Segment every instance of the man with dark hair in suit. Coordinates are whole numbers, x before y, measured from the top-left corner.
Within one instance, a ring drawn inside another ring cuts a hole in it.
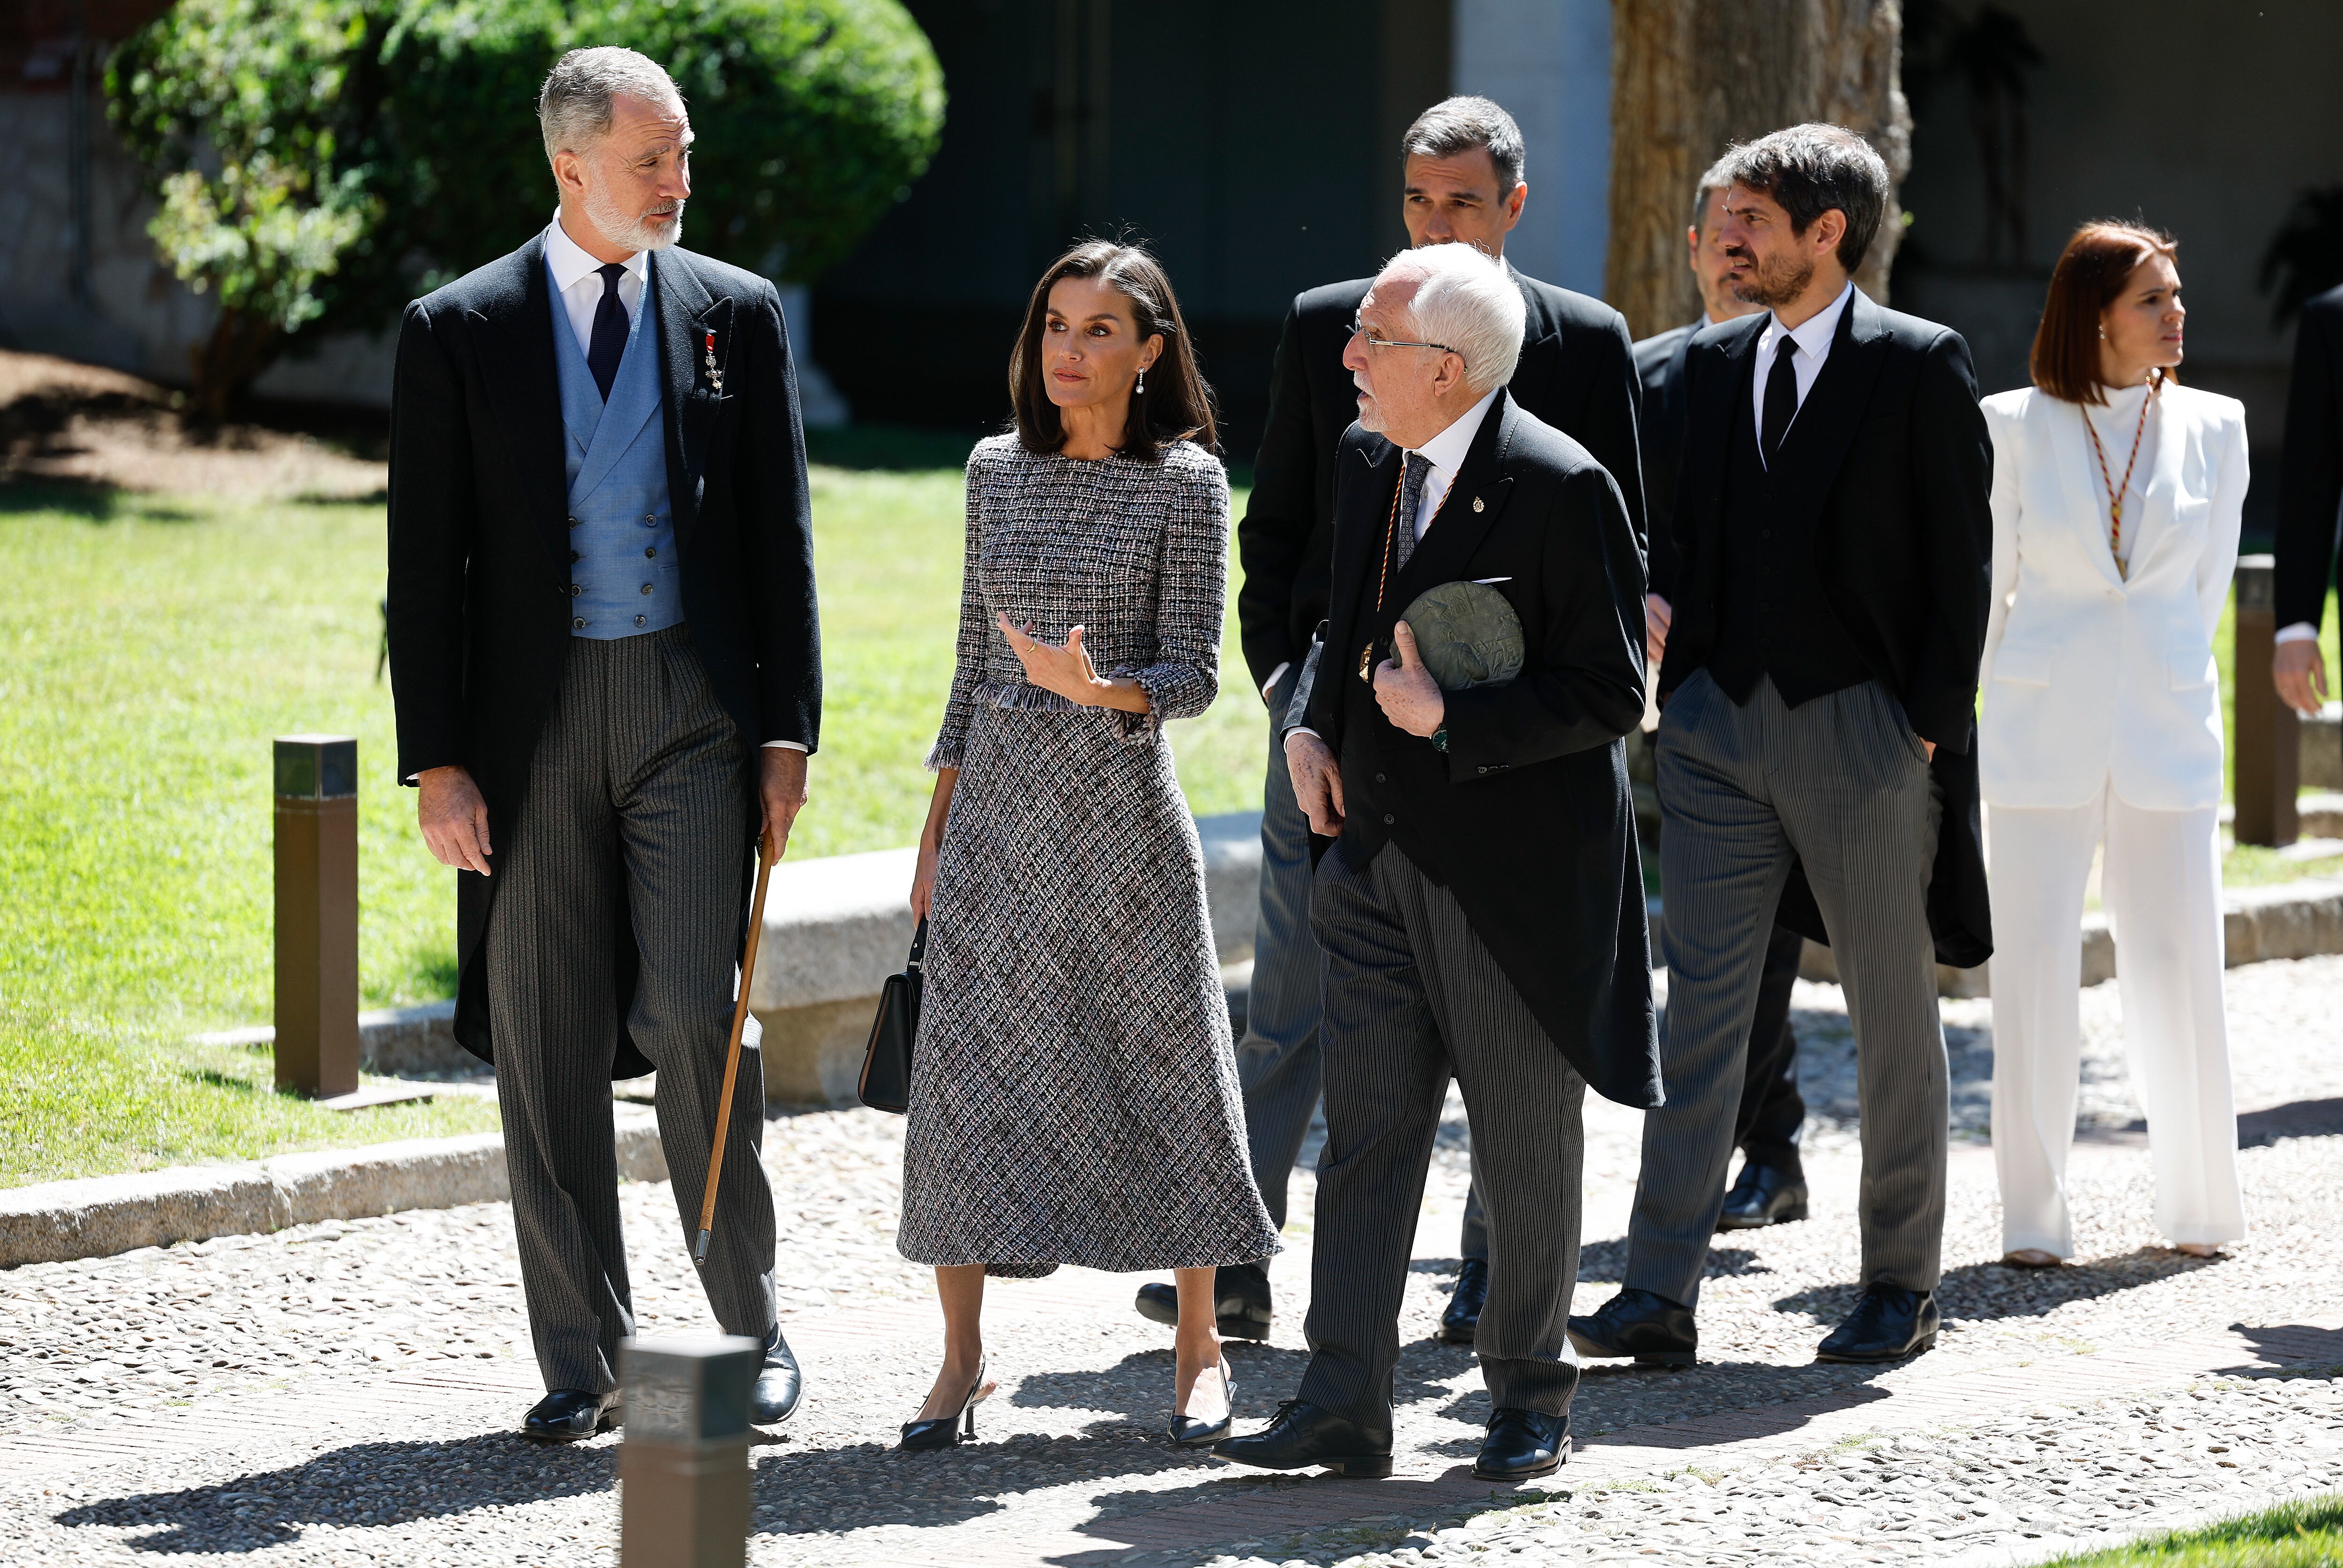
[[[779,853],[806,794],[807,759],[818,738],[820,679],[804,449],[783,316],[769,281],[675,246],[689,187],[686,108],[664,70],[633,50],[597,47],[566,54],[543,84],[538,116],[560,203],[551,224],[520,248],[409,306],[397,348],[390,466],[388,628],[402,779],[419,786],[418,822],[437,858],[459,870],[458,1040],[496,1066],[522,1281],[546,1397],[526,1415],[524,1435],[551,1442],[588,1438],[618,1420],[617,1347],[634,1329],[615,1167],[610,1080],[657,1070],[659,1129],[689,1247],[710,1157],[756,844],[766,834]],[[775,1314],[775,1210],[759,1160],[764,1098],[754,1038],[742,1054],[704,1284],[719,1324],[767,1347],[749,1415],[767,1424],[794,1412],[802,1383]]]
[[[1949,329],[1878,307],[1850,282],[1883,218],[1890,189],[1885,163],[1863,139],[1837,126],[1806,124],[1729,152],[1724,236],[1735,293],[1768,311],[1703,330],[1689,346],[1684,374],[1687,440],[1674,535],[1681,556],[1656,741],[1669,997],[1661,1050],[1667,1103],[1647,1115],[1623,1290],[1599,1311],[1570,1322],[1581,1353],[1688,1365],[1697,1353],[1693,1315],[1722,1194],[1764,954],[1793,867],[1802,868],[1835,950],[1861,1060],[1863,1296],[1817,1351],[1825,1361],[1889,1362],[1930,1348],[1937,1331],[1949,1087],[1934,971],[1939,955],[1973,964],[1990,953],[1975,798],[1974,711],[1989,585],[1991,449],[1965,343]]]
[[[1761,311],[1763,307],[1737,298],[1726,284],[1732,264],[1722,241],[1726,180],[1719,165],[1702,176],[1687,233],[1688,260],[1704,310],[1700,320],[1637,342],[1633,350],[1643,389],[1640,431],[1649,520],[1649,592],[1646,597],[1646,649],[1654,670],[1662,668],[1675,593],[1674,501],[1684,435],[1684,368],[1692,338],[1709,326]],[[1798,1147],[1805,1110],[1797,1084],[1795,1040],[1788,1011],[1805,937],[1777,920],[1766,947],[1734,1138],[1745,1161],[1717,1218],[1718,1230],[1758,1228],[1805,1220],[1809,1201]]]
[[[2318,641],[2328,591],[2335,577],[2338,507],[2343,507],[2343,286],[2308,300],[2300,313],[2285,430],[2274,586],[2277,630],[2272,675],[2282,699],[2307,715],[2319,712],[2328,694],[2328,679]]]
[[[1328,612],[1338,443],[1357,417],[1354,386],[1342,360],[1353,320],[1373,279],[1362,278],[1308,290],[1292,302],[1274,361],[1269,420],[1257,457],[1254,488],[1236,531],[1244,581],[1237,601],[1245,658],[1269,710],[1271,731],[1262,833],[1262,872],[1246,1034],[1238,1050],[1254,1175],[1274,1223],[1285,1223],[1288,1180],[1320,1098],[1320,959],[1308,924],[1313,859],[1307,820],[1295,803],[1277,731],[1302,685],[1314,632]],[[1624,317],[1601,302],[1528,277],[1505,264],[1525,303],[1525,336],[1506,396],[1513,404],[1577,440],[1614,477],[1639,539],[1644,528],[1634,368]],[[1461,241],[1498,258],[1528,199],[1523,136],[1510,115],[1489,99],[1461,95],[1427,108],[1403,136],[1403,216],[1412,246]],[[1487,1289],[1487,1237],[1476,1182],[1462,1223],[1460,1274],[1440,1332],[1450,1343],[1470,1344]],[[1222,1335],[1264,1338],[1272,1311],[1265,1266],[1220,1269],[1215,1290]],[[1138,1310],[1159,1322],[1177,1322],[1172,1287],[1152,1283],[1140,1289]]]
[[[1360,417],[1339,447],[1330,616],[1317,677],[1285,742],[1295,793],[1315,832],[1340,838],[1317,868],[1310,918],[1324,960],[1323,1070],[1326,1122],[1306,1333],[1313,1353],[1296,1393],[1266,1430],[1216,1443],[1216,1456],[1268,1469],[1390,1474],[1397,1328],[1427,1168],[1452,1077],[1471,1115],[1490,1239],[1489,1294],[1474,1342],[1492,1406],[1474,1474],[1507,1483],[1553,1472],[1566,1456],[1577,1370],[1566,1317],[1577,1271],[1585,1089],[1639,1108],[1659,1101],[1645,900],[1621,739],[1644,712],[1643,560],[1618,486],[1580,445],[1520,409],[1504,388],[1520,341],[1523,304],[1506,275],[1477,249],[1450,243],[1402,252],[1373,283],[1347,351]]]

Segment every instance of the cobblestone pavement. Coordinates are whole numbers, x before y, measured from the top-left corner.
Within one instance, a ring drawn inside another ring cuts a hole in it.
[[[1591,1371],[1574,1412],[1582,1451],[1566,1470],[1524,1493],[1500,1493],[1464,1475],[1487,1405],[1471,1356],[1429,1339],[1451,1278],[1464,1174],[1459,1125],[1443,1140],[1402,1322],[1398,1476],[1380,1485],[1263,1477],[1171,1449],[1159,1436],[1170,1399],[1169,1334],[1129,1312],[1133,1279],[1069,1270],[1044,1282],[994,1284],[988,1340],[1001,1391],[979,1412],[980,1445],[934,1456],[890,1452],[932,1376],[938,1326],[928,1277],[892,1251],[901,1121],[859,1111],[778,1116],[767,1157],[782,1203],[784,1312],[809,1373],[809,1408],[755,1452],[753,1563],[1407,1562],[1490,1553],[1681,1563],[2026,1560],[2082,1541],[2343,1485],[2343,1277],[2335,1267],[2343,1183],[2343,959],[2229,972],[2252,1237],[2229,1258],[2200,1262],[2160,1247],[2116,1035],[2113,986],[2086,993],[2087,1089],[2074,1178],[2081,1265],[2041,1274],[2000,1269],[1990,1155],[1956,1145],[1939,1349],[1890,1370],[1815,1365],[1812,1346],[1855,1297],[1853,1058],[1835,988],[1800,987],[1801,1073],[1815,1108],[1812,1221],[1719,1239],[1702,1306],[1704,1366],[1688,1373]],[[617,1438],[547,1451],[509,1435],[536,1391],[505,1207],[489,1203],[0,1271],[0,1505],[10,1563],[134,1563],[228,1556],[257,1565],[615,1561]],[[709,1328],[666,1184],[624,1190],[645,1334]],[[1584,1304],[1604,1300],[1617,1277],[1641,1119],[1591,1106]],[[1266,1417],[1299,1377],[1310,1235],[1298,1222],[1273,1269],[1281,1302],[1272,1342],[1232,1348],[1242,1424]],[[1980,1133],[1989,1017],[1983,1003],[1948,1003],[1962,1130]],[[1298,1174],[1293,1210],[1306,1219],[1312,1192]]]

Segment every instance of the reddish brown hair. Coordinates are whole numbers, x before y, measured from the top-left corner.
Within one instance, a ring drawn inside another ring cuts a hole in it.
[[[2034,384],[2055,397],[2079,404],[2104,405],[2107,400],[2100,381],[2100,316],[2118,297],[2134,269],[2157,253],[2177,261],[2177,241],[2168,234],[2137,224],[2101,219],[2083,225],[2070,238],[2054,268],[2044,309],[2031,349],[2030,370]],[[2158,369],[2159,382],[2175,378],[2170,368]]]

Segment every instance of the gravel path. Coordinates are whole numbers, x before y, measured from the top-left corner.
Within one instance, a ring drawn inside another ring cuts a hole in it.
[[[8,1561],[111,1564],[233,1554],[254,1564],[466,1564],[549,1556],[614,1561],[616,1439],[548,1452],[508,1435],[534,1393],[507,1210],[489,1203],[0,1272],[0,1512],[19,1521]],[[2297,1108],[2242,1158],[2254,1236],[2230,1258],[2206,1263],[2164,1251],[2151,1227],[2145,1154],[2122,1137],[2079,1146],[2074,1172],[2081,1265],[2042,1275],[2001,1270],[1989,1155],[1956,1149],[1947,1238],[1946,1331],[1934,1354],[1891,1372],[1815,1365],[1812,1345],[1854,1299],[1856,1174],[1851,1052],[1835,988],[1800,986],[1801,1071],[1815,1108],[1812,1221],[1720,1240],[1702,1303],[1703,1368],[1686,1374],[1591,1372],[1574,1412],[1582,1438],[1832,1393],[1892,1393],[1910,1379],[2005,1368],[2224,1327],[2343,1319],[2333,1237],[2343,1204],[2343,959],[2233,970],[2229,993],[2243,1109]],[[784,1304],[813,1390],[807,1412],[756,1453],[754,1563],[937,1561],[970,1543],[1199,1502],[1296,1494],[1161,1443],[1171,1376],[1169,1334],[1128,1312],[1131,1280],[1070,1271],[1039,1284],[995,1283],[990,1345],[1002,1391],[979,1413],[979,1448],[910,1457],[888,1450],[933,1373],[930,1282],[892,1250],[901,1120],[822,1111],[777,1118],[767,1157],[782,1205]],[[2003,1416],[1964,1433],[1919,1433],[1796,1459],[1715,1460],[1714,1474],[1553,1485],[1554,1501],[1477,1503],[1477,1516],[1394,1517],[1279,1543],[1274,1561],[1387,1563],[1498,1548],[1548,1555],[1564,1541],[1660,1562],[1862,1562],[1883,1556],[2046,1553],[2062,1531],[2121,1528],[2343,1484],[2343,1418],[2331,1383],[2295,1376]],[[1470,1355],[1429,1340],[1450,1281],[1465,1173],[1453,1103],[1402,1321],[1399,1446],[1425,1477],[1473,1452],[1487,1403]],[[644,1333],[709,1328],[665,1183],[624,1190]],[[1590,1112],[1584,1305],[1606,1299],[1617,1276],[1641,1118],[1605,1105]],[[1273,1341],[1232,1351],[1242,1422],[1265,1418],[1299,1377],[1309,1234],[1297,1224],[1273,1270],[1282,1301]],[[2087,1126],[2121,1129],[2132,1121],[2109,985],[2087,994]],[[1952,1004],[1959,1121],[1980,1132],[1990,1018],[1980,1002]],[[8,1434],[93,1445],[72,1471],[10,1469]],[[1392,1552],[1420,1525],[1463,1533]],[[367,1402],[391,1385],[420,1391],[394,1410]],[[1162,1561],[1216,1561],[1230,1537]],[[1297,1177],[1296,1214],[1309,1213],[1311,1183]]]

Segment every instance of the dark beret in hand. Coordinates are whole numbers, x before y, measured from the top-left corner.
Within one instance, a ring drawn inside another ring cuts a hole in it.
[[[1423,664],[1443,689],[1453,691],[1506,683],[1519,675],[1524,661],[1525,638],[1519,618],[1504,596],[1490,586],[1468,581],[1453,581],[1430,588],[1408,606],[1402,618],[1412,628]]]

